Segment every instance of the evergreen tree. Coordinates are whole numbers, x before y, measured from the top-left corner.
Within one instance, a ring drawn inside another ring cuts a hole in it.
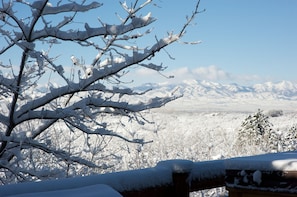
[[[291,127],[288,132],[286,132],[282,135],[281,140],[281,147],[282,151],[292,151],[297,150],[297,125],[295,125]]]
[[[268,116],[264,114],[262,110],[258,109],[258,110],[255,114],[251,115],[250,115],[245,119],[241,125],[238,136],[237,140],[236,145],[239,148],[238,151],[243,153],[244,154],[254,154],[260,152],[266,152],[271,151],[271,148],[275,149],[275,145],[274,143],[276,142],[277,134],[272,131],[272,127],[273,125],[268,121],[269,117]]]

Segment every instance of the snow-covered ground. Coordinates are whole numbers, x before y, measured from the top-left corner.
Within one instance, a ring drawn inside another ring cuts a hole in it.
[[[116,123],[120,120],[126,127],[119,127],[119,124],[115,124],[116,131],[128,137],[142,137],[147,141],[153,140],[152,142],[144,145],[132,144],[119,139],[113,138],[109,141],[108,146],[101,151],[114,154],[116,160],[112,164],[113,168],[101,172],[129,170],[156,166],[159,161],[173,159],[185,159],[195,161],[213,160],[240,156],[234,148],[235,142],[240,126],[247,116],[255,113],[258,109],[262,109],[267,114],[273,110],[282,111],[283,115],[276,117],[269,117],[269,121],[273,124],[273,130],[280,132],[286,132],[292,127],[297,125],[297,86],[289,82],[283,82],[276,84],[268,83],[247,87],[236,85],[225,85],[203,81],[188,81],[175,88],[171,86],[156,86],[160,90],[151,93],[157,95],[169,90],[173,90],[177,94],[183,94],[184,96],[174,101],[159,109],[155,109],[142,113],[145,118],[154,123],[142,125],[131,124],[123,119],[117,117],[110,120]],[[258,154],[262,152],[251,152],[246,155]]]
[[[153,143],[143,146],[141,154],[153,163],[160,161],[158,160],[174,159],[178,158],[183,159],[188,159],[196,161],[214,159],[227,158],[237,156],[236,150],[233,149],[234,144],[241,124],[247,116],[256,112],[258,108],[264,109],[263,105],[256,103],[251,106],[241,105],[243,106],[235,105],[239,108],[232,109],[235,104],[231,104],[232,108],[226,109],[226,105],[222,108],[214,103],[204,107],[204,109],[199,107],[195,109],[195,105],[187,101],[180,99],[161,109],[155,110],[150,114],[155,123],[155,127],[156,133],[148,132],[144,131],[145,139],[149,140],[152,139]],[[287,110],[283,110],[284,115],[277,117],[270,117],[269,120],[273,125],[274,130],[279,131],[288,131],[288,129],[297,124],[297,112],[294,112],[288,105]],[[275,105],[270,109],[284,109],[284,107]],[[270,106],[263,101],[262,101],[265,105]],[[186,104],[190,107],[185,108]]]
[[[273,130],[280,132],[286,132],[292,127],[297,125],[297,86],[289,82],[259,84],[252,87],[244,87],[237,85],[224,85],[216,83],[206,82],[191,81],[180,85],[177,91],[185,96],[174,101],[159,109],[154,109],[149,113],[145,114],[148,119],[154,121],[155,124],[139,128],[132,125],[131,130],[135,129],[138,136],[143,136],[148,140],[153,140],[153,142],[142,147],[138,154],[147,161],[148,165],[153,165],[160,160],[173,159],[188,159],[196,161],[213,159],[226,158],[238,156],[233,146],[242,122],[250,115],[255,114],[259,108],[268,114],[274,111],[282,111],[283,115],[276,117],[269,117],[269,121],[273,124]],[[132,157],[133,154],[129,154],[124,157]],[[169,90],[168,86],[160,87]],[[251,151],[250,155],[255,153]]]

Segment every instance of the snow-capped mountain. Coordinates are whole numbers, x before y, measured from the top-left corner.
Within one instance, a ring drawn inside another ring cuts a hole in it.
[[[297,93],[297,84],[287,81],[283,81],[278,83],[267,82],[263,84],[257,84],[253,86],[253,90],[258,93],[269,92],[273,93],[279,96],[284,99],[296,99]]]
[[[284,81],[277,83],[268,82],[261,84],[257,84],[249,86],[244,86],[237,84],[223,84],[215,82],[205,81],[189,80],[177,85],[169,84],[146,84],[138,89],[141,90],[150,88],[154,90],[149,94],[154,94],[158,96],[163,93],[167,94],[171,92],[178,95],[182,94],[183,97],[167,104],[165,109],[160,110],[181,111],[223,111],[252,112],[258,110],[256,109],[271,110],[278,109],[288,111],[297,111],[297,84],[288,81]]]
[[[150,88],[159,90],[168,90],[172,89],[176,86],[180,87],[179,88],[179,92],[184,95],[185,98],[205,97],[208,98],[220,98],[247,99],[251,98],[256,99],[266,99],[273,100],[277,99],[286,100],[297,100],[297,84],[289,81],[282,81],[278,83],[267,82],[265,83],[248,86],[243,86],[235,83],[229,84],[223,84],[215,82],[207,81],[190,80],[186,81],[183,81],[183,83],[176,85],[167,85],[145,84],[137,89],[141,90]]]

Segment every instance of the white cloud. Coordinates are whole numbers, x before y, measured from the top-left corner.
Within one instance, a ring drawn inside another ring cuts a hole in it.
[[[212,65],[213,66],[203,67],[199,67],[191,69],[187,67],[184,67],[168,72],[169,74],[174,76],[175,78],[175,80],[174,80],[176,83],[181,82],[185,80],[193,80],[191,79],[199,80],[218,81],[232,80],[231,79],[231,74],[228,73],[217,67]]]
[[[231,75],[228,73],[217,67],[213,65],[206,67],[199,67],[193,70],[193,72],[196,78],[200,79],[213,81],[224,80],[229,80],[231,79]]]
[[[225,71],[214,65],[210,65],[212,66],[191,68],[187,67],[182,67],[172,70],[165,71],[161,73],[161,74],[155,71],[145,68],[140,68],[130,72],[128,76],[127,76],[137,84],[150,83],[159,83],[176,84],[181,83],[186,80],[204,80],[217,82],[236,83],[244,85],[246,84],[250,84],[261,81],[266,80],[256,75],[238,75],[231,73]],[[169,76],[174,76],[174,78],[169,78]]]
[[[135,69],[135,74],[141,76],[147,77],[150,76],[155,75],[158,73],[156,71],[146,68],[140,68],[136,70]]]
[[[131,71],[127,77],[134,80],[137,83],[145,83],[149,82],[156,83],[171,83],[175,84],[180,83],[185,80],[206,80],[213,81],[226,80],[230,80],[230,74],[215,66],[210,66],[206,67],[199,67],[195,68],[183,67],[168,71],[165,71],[161,73],[161,74],[155,71],[145,68],[141,68],[134,70],[136,71]],[[174,76],[174,78],[169,78],[169,76]]]
[[[175,77],[170,81],[174,81],[175,83],[182,82],[184,80],[190,79],[194,79],[194,76],[192,70],[187,67],[183,67],[181,68],[167,72],[169,73],[167,74]]]

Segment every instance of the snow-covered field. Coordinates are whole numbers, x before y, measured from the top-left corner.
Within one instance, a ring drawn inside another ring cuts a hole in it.
[[[241,156],[234,147],[240,126],[247,116],[256,113],[258,109],[262,109],[267,114],[273,110],[282,111],[283,115],[276,117],[269,117],[269,121],[273,124],[273,130],[279,133],[286,132],[292,127],[297,125],[297,86],[289,82],[284,82],[277,84],[268,83],[251,87],[244,87],[236,85],[225,85],[203,81],[203,82],[192,81],[179,85],[178,89],[168,86],[160,86],[156,95],[172,89],[179,94],[183,94],[185,96],[174,101],[159,109],[154,109],[143,113],[143,116],[153,123],[144,125],[132,124],[118,117],[110,119],[115,123],[115,130],[127,137],[143,138],[147,141],[153,141],[144,145],[132,144],[116,138],[108,139],[108,146],[99,150],[107,155],[112,153],[114,159],[111,161],[106,158],[102,157],[102,163],[106,162],[114,166],[109,169],[105,169],[99,172],[104,172],[128,170],[152,167],[156,166],[159,161],[173,159],[185,159],[195,161],[213,160]],[[217,192],[203,193],[207,197],[207,195],[216,196]],[[247,152],[246,155],[251,155],[261,153],[261,151],[257,152]],[[126,127],[118,126],[125,124]],[[117,123],[121,120],[121,125]]]
[[[141,162],[146,162],[150,166],[154,166],[159,160],[176,159],[187,159],[196,161],[216,159],[233,157],[238,155],[234,149],[234,144],[241,124],[247,116],[256,112],[258,108],[264,108],[260,103],[256,103],[252,106],[241,105],[234,109],[232,108],[226,109],[226,106],[220,108],[214,104],[210,104],[204,108],[194,108],[194,103],[190,104],[190,102],[181,99],[171,103],[167,106],[161,109],[155,110],[149,115],[156,122],[149,131],[139,131],[139,135],[143,135],[146,140],[153,140],[153,142],[142,147],[139,153],[135,147],[134,154],[127,154],[123,157],[129,157],[127,160],[133,159],[130,157],[140,157]],[[277,131],[286,131],[293,126],[297,124],[297,113],[288,107],[288,110],[283,110],[284,115],[277,117],[270,117],[269,120],[273,125],[273,129]],[[184,102],[193,108],[180,109]],[[273,108],[280,109],[284,109],[282,105],[280,108],[274,105]],[[251,155],[256,153],[246,153]],[[155,132],[151,132],[154,128]]]
[[[279,132],[286,132],[292,127],[297,125],[297,87],[287,82],[276,84],[266,83],[261,88],[259,83],[254,89],[238,86],[230,86],[207,82],[200,82],[194,81],[181,86],[179,90],[184,96],[168,104],[162,108],[153,110],[149,113],[145,114],[148,119],[156,123],[152,125],[144,126],[147,130],[132,125],[131,130],[136,130],[137,135],[143,136],[147,140],[153,140],[153,143],[144,145],[139,152],[139,147],[135,149],[135,155],[131,154],[127,154],[123,157],[131,157],[127,160],[136,155],[150,166],[154,165],[161,160],[181,158],[197,161],[233,157],[238,155],[234,147],[234,143],[241,125],[247,116],[254,114],[259,109],[268,114],[273,111],[282,111],[283,115],[276,117],[269,117],[269,121],[273,124],[273,130]],[[254,151],[246,154],[254,155]],[[128,168],[130,166],[122,165]]]
[[[210,88],[208,92],[198,94],[197,88],[197,84],[193,86],[188,86],[186,90],[182,86],[184,97],[170,103],[163,108],[152,110],[147,116],[156,123],[146,131],[138,131],[139,135],[143,134],[146,140],[153,140],[153,142],[142,147],[136,146],[134,150],[130,150],[129,154],[124,155],[124,161],[137,161],[129,165],[125,162],[124,169],[129,169],[135,167],[143,167],[153,166],[161,160],[176,159],[187,159],[195,161],[213,160],[233,157],[242,156],[235,147],[235,143],[239,129],[243,121],[250,115],[255,114],[259,108],[267,114],[273,111],[282,111],[283,115],[276,117],[269,117],[269,121],[273,124],[273,130],[280,133],[286,132],[292,127],[297,125],[297,101],[296,97],[279,98],[284,96],[279,91],[269,92],[269,90],[262,92],[236,92],[232,94],[218,95],[215,88]],[[220,189],[194,193],[192,196],[216,196],[222,191]],[[251,152],[247,152],[246,155],[251,155],[263,153],[260,151],[251,150]]]

